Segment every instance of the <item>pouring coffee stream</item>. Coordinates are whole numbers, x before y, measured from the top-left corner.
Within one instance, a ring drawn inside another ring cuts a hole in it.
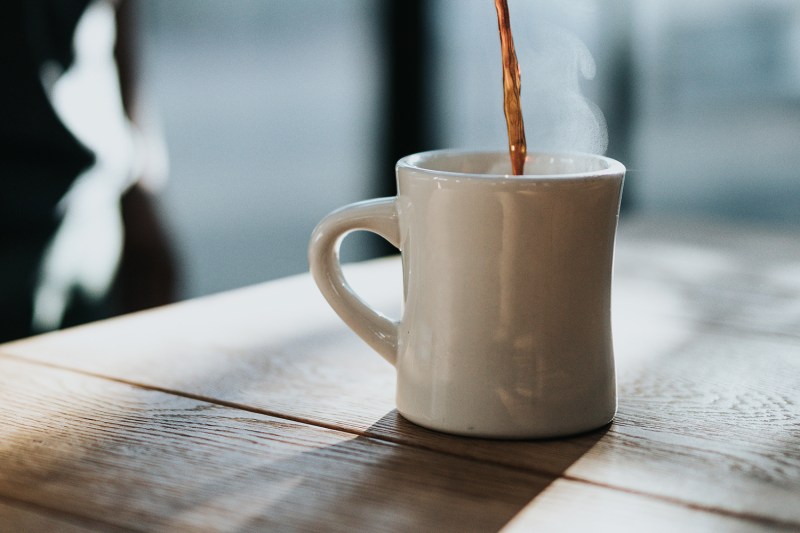
[[[512,37],[507,0],[494,0],[497,13],[502,55],[504,98],[504,110],[507,126],[512,171],[515,176],[523,174],[527,151],[522,111],[520,101],[520,72]]]

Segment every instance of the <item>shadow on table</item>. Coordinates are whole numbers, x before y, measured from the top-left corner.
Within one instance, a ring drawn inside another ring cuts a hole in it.
[[[472,531],[496,531],[502,528],[602,438],[608,428],[566,439],[543,441],[498,441],[450,436],[426,430],[404,420],[395,410],[380,419],[370,430],[390,425],[403,434],[403,442],[411,440],[414,444],[400,444],[368,436],[360,436],[299,454],[282,461],[266,465],[263,472],[253,474],[252,480],[275,478],[284,480],[283,494],[272,492],[241,530],[259,530],[290,524],[293,529],[310,530]],[[531,447],[549,451],[541,456],[546,465],[542,472],[508,466],[509,454],[531,454]]]

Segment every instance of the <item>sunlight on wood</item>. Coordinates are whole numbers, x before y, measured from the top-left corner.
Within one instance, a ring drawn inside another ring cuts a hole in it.
[[[246,531],[247,527],[261,516],[272,514],[271,509],[282,501],[296,494],[304,480],[303,476],[296,475],[269,484],[269,491],[263,490],[255,491],[253,487],[249,487],[236,491],[229,491],[216,495],[212,503],[206,502],[200,502],[197,506],[184,509],[169,519],[162,530],[167,531]]]
[[[693,334],[693,327],[685,318],[690,311],[687,304],[676,291],[667,288],[661,283],[646,279],[625,279],[616,282],[613,289],[612,302],[612,320],[614,336],[614,347],[618,370],[626,371],[630,368],[648,364],[651,359],[668,354]]]
[[[672,533],[676,531],[748,531],[765,533],[775,531],[772,526],[755,522],[746,523],[746,528],[741,520],[723,515],[708,513],[701,510],[673,505],[667,502],[618,491],[608,491],[600,486],[587,485],[568,480],[560,479],[553,483],[518,514],[502,531],[506,533],[525,533],[533,531],[556,531],[563,533],[591,531],[617,533],[621,531],[645,530],[649,533]],[[577,490],[581,484],[583,490]]]

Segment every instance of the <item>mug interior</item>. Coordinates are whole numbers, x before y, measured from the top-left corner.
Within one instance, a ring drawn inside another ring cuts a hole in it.
[[[412,155],[400,160],[399,165],[437,173],[491,177],[513,177],[508,152],[476,152],[452,150],[441,150]],[[523,176],[549,176],[558,177],[592,175],[610,173],[617,173],[624,171],[624,167],[617,161],[598,155],[575,153],[529,153],[525,164]]]

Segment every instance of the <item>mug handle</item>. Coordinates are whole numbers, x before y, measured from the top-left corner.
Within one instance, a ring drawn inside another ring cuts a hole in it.
[[[399,324],[368,306],[352,289],[343,276],[339,259],[340,245],[345,236],[351,232],[359,230],[370,231],[384,238],[395,247],[400,248],[400,232],[395,197],[368,200],[348,205],[330,213],[314,229],[309,246],[308,257],[311,274],[323,295],[333,309],[348,326],[393,366],[396,362]]]

